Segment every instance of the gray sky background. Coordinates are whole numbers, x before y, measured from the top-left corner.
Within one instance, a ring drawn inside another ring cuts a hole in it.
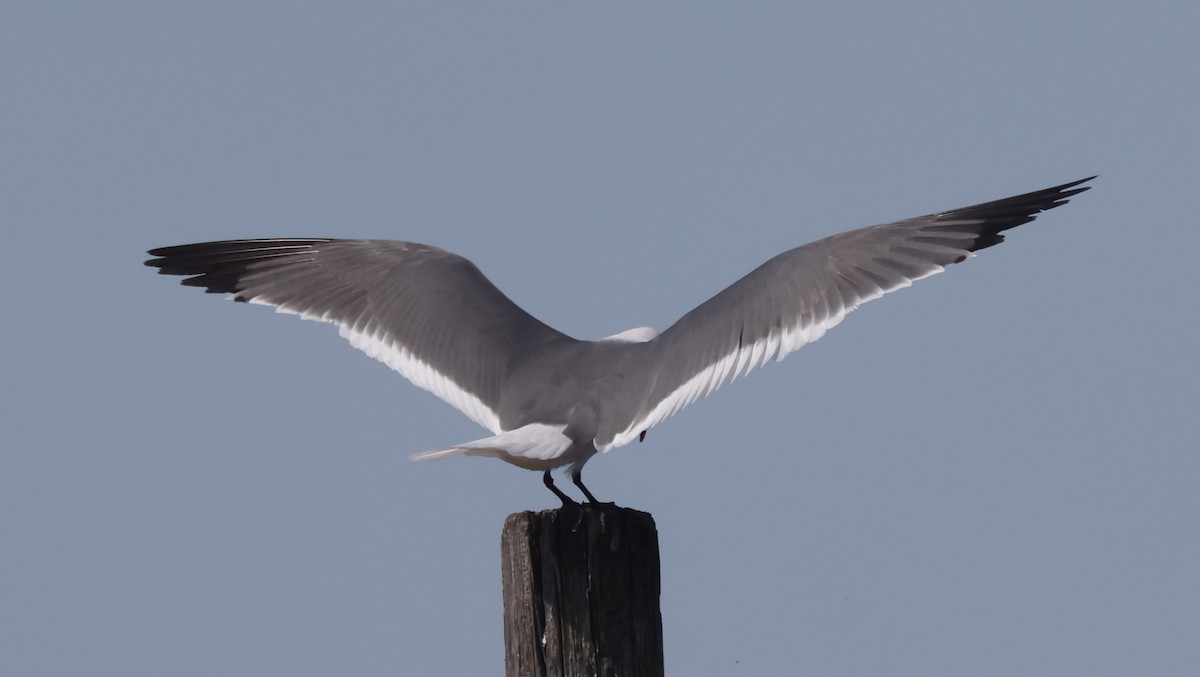
[[[220,301],[142,267],[146,248],[194,241],[263,236],[381,237],[433,243],[469,257],[505,292],[539,318],[577,337],[596,338],[642,324],[660,328],[776,253],[834,232],[1025,192],[1098,173],[1094,190],[1012,234],[1005,245],[861,310],[815,345],[734,384],[587,467],[590,487],[603,498],[653,513],[661,533],[666,664],[671,675],[1195,675],[1200,668],[1200,478],[1196,295],[1200,8],[1186,2],[724,4],[366,3],[327,9],[313,3],[6,3],[0,13],[0,221],[4,228],[0,507],[0,675],[484,675],[503,671],[498,533],[509,512],[554,506],[537,475],[483,458],[413,466],[407,454],[483,436],[470,420],[345,344],[330,327]]]

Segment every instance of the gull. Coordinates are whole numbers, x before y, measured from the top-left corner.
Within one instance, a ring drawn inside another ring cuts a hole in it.
[[[563,468],[590,503],[598,502],[582,481],[581,470],[591,457],[644,438],[649,429],[728,382],[819,339],[858,306],[934,274],[1004,240],[1003,232],[1033,220],[1038,213],[1064,204],[1094,177],[995,201],[844,232],[780,253],[683,316],[662,333],[641,326],[597,341],[577,340],[537,320],[509,299],[466,258],[432,246],[403,241],[308,238],[227,240],[150,249],[147,264],[162,274],[185,276],[181,284],[334,325],[351,344],[451,405],[493,434],[484,438],[413,455],[415,462],[461,455],[494,457],[519,467],[542,472],[544,484],[565,504],[576,503],[555,485],[550,471]]]

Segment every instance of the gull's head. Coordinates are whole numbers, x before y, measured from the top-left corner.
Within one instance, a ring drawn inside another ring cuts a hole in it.
[[[611,341],[633,343],[647,342],[658,336],[658,332],[650,327],[636,327],[602,339],[602,341]]]

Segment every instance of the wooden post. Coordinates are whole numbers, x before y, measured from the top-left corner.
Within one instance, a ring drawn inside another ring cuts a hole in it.
[[[514,513],[507,518],[502,535],[502,567],[507,677],[574,677],[581,676],[660,677],[664,674],[660,606],[660,578],[657,530],[650,514],[609,504],[589,505],[538,512]]]

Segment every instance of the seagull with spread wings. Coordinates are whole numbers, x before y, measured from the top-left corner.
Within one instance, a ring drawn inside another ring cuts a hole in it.
[[[779,254],[686,314],[661,334],[643,326],[597,341],[577,340],[537,320],[505,296],[467,259],[432,246],[402,241],[306,238],[233,240],[154,248],[147,263],[163,274],[186,276],[182,284],[335,325],[350,343],[464,413],[492,433],[488,437],[414,455],[417,462],[462,454],[495,457],[523,468],[542,472],[545,485],[565,503],[574,502],[554,484],[550,470],[565,468],[589,502],[597,501],[581,480],[581,469],[591,457],[644,437],[647,430],[728,382],[820,338],[858,306],[934,274],[1004,240],[1003,233],[1087,190],[1090,178],[982,204],[844,232]]]

